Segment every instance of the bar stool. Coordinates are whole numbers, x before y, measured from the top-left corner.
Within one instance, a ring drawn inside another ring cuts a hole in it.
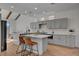
[[[38,54],[36,55],[39,55],[38,47],[38,43],[31,40],[31,38],[27,37],[23,37],[25,41],[25,44],[29,46],[30,48],[30,52],[27,54],[30,55],[33,53],[33,50],[36,51],[37,51]],[[35,50],[33,48],[34,45],[35,47],[35,44],[37,49]]]
[[[24,42],[23,36],[20,35],[19,38],[19,44],[16,51],[16,54],[21,53],[21,56],[23,51],[24,53],[24,49],[23,49],[25,45],[25,40]],[[20,47],[23,47],[21,51],[19,53],[18,51]]]

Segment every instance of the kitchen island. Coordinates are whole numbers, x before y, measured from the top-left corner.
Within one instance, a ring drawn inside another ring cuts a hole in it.
[[[33,41],[34,41],[38,43],[38,47],[39,55],[42,55],[46,50],[47,52],[48,41],[48,37],[52,36],[50,35],[38,34],[29,34],[25,35],[22,36],[30,37],[32,40]],[[36,46],[34,46],[33,49],[36,50]],[[36,53],[38,52],[34,51],[32,52]]]

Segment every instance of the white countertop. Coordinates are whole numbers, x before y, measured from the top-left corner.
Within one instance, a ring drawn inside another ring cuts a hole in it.
[[[46,38],[52,35],[41,35],[33,34],[29,34],[27,35],[22,35],[24,36],[36,38]]]
[[[76,35],[75,32],[70,33],[72,32],[54,32],[53,35]],[[53,34],[51,33],[46,33],[49,34]]]
[[[76,35],[75,32],[74,32],[62,31],[64,32],[60,31],[62,32],[56,32],[53,34],[58,35]]]
[[[74,35],[76,34],[66,33],[55,33],[52,35]]]

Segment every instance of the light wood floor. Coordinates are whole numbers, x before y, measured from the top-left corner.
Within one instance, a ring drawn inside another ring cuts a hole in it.
[[[79,49],[75,48],[69,48],[55,45],[48,45],[48,50],[45,52],[44,53],[42,56],[79,56]],[[8,41],[8,47],[7,51],[0,53],[0,56],[21,56],[17,54],[16,55],[16,50],[17,46],[12,42],[14,41],[10,41],[9,43]]]

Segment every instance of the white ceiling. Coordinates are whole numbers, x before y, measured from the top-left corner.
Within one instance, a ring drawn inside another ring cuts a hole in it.
[[[25,11],[27,11],[26,15],[27,14],[32,15],[37,15],[45,13],[54,12],[58,12],[70,10],[77,8],[79,8],[79,4],[77,3],[52,3],[54,4],[46,3],[0,3],[0,8],[8,10],[11,10],[18,13],[25,14]],[[35,8],[38,8],[36,11]],[[11,7],[12,5],[12,9]],[[13,9],[13,7],[14,7],[14,8]]]

